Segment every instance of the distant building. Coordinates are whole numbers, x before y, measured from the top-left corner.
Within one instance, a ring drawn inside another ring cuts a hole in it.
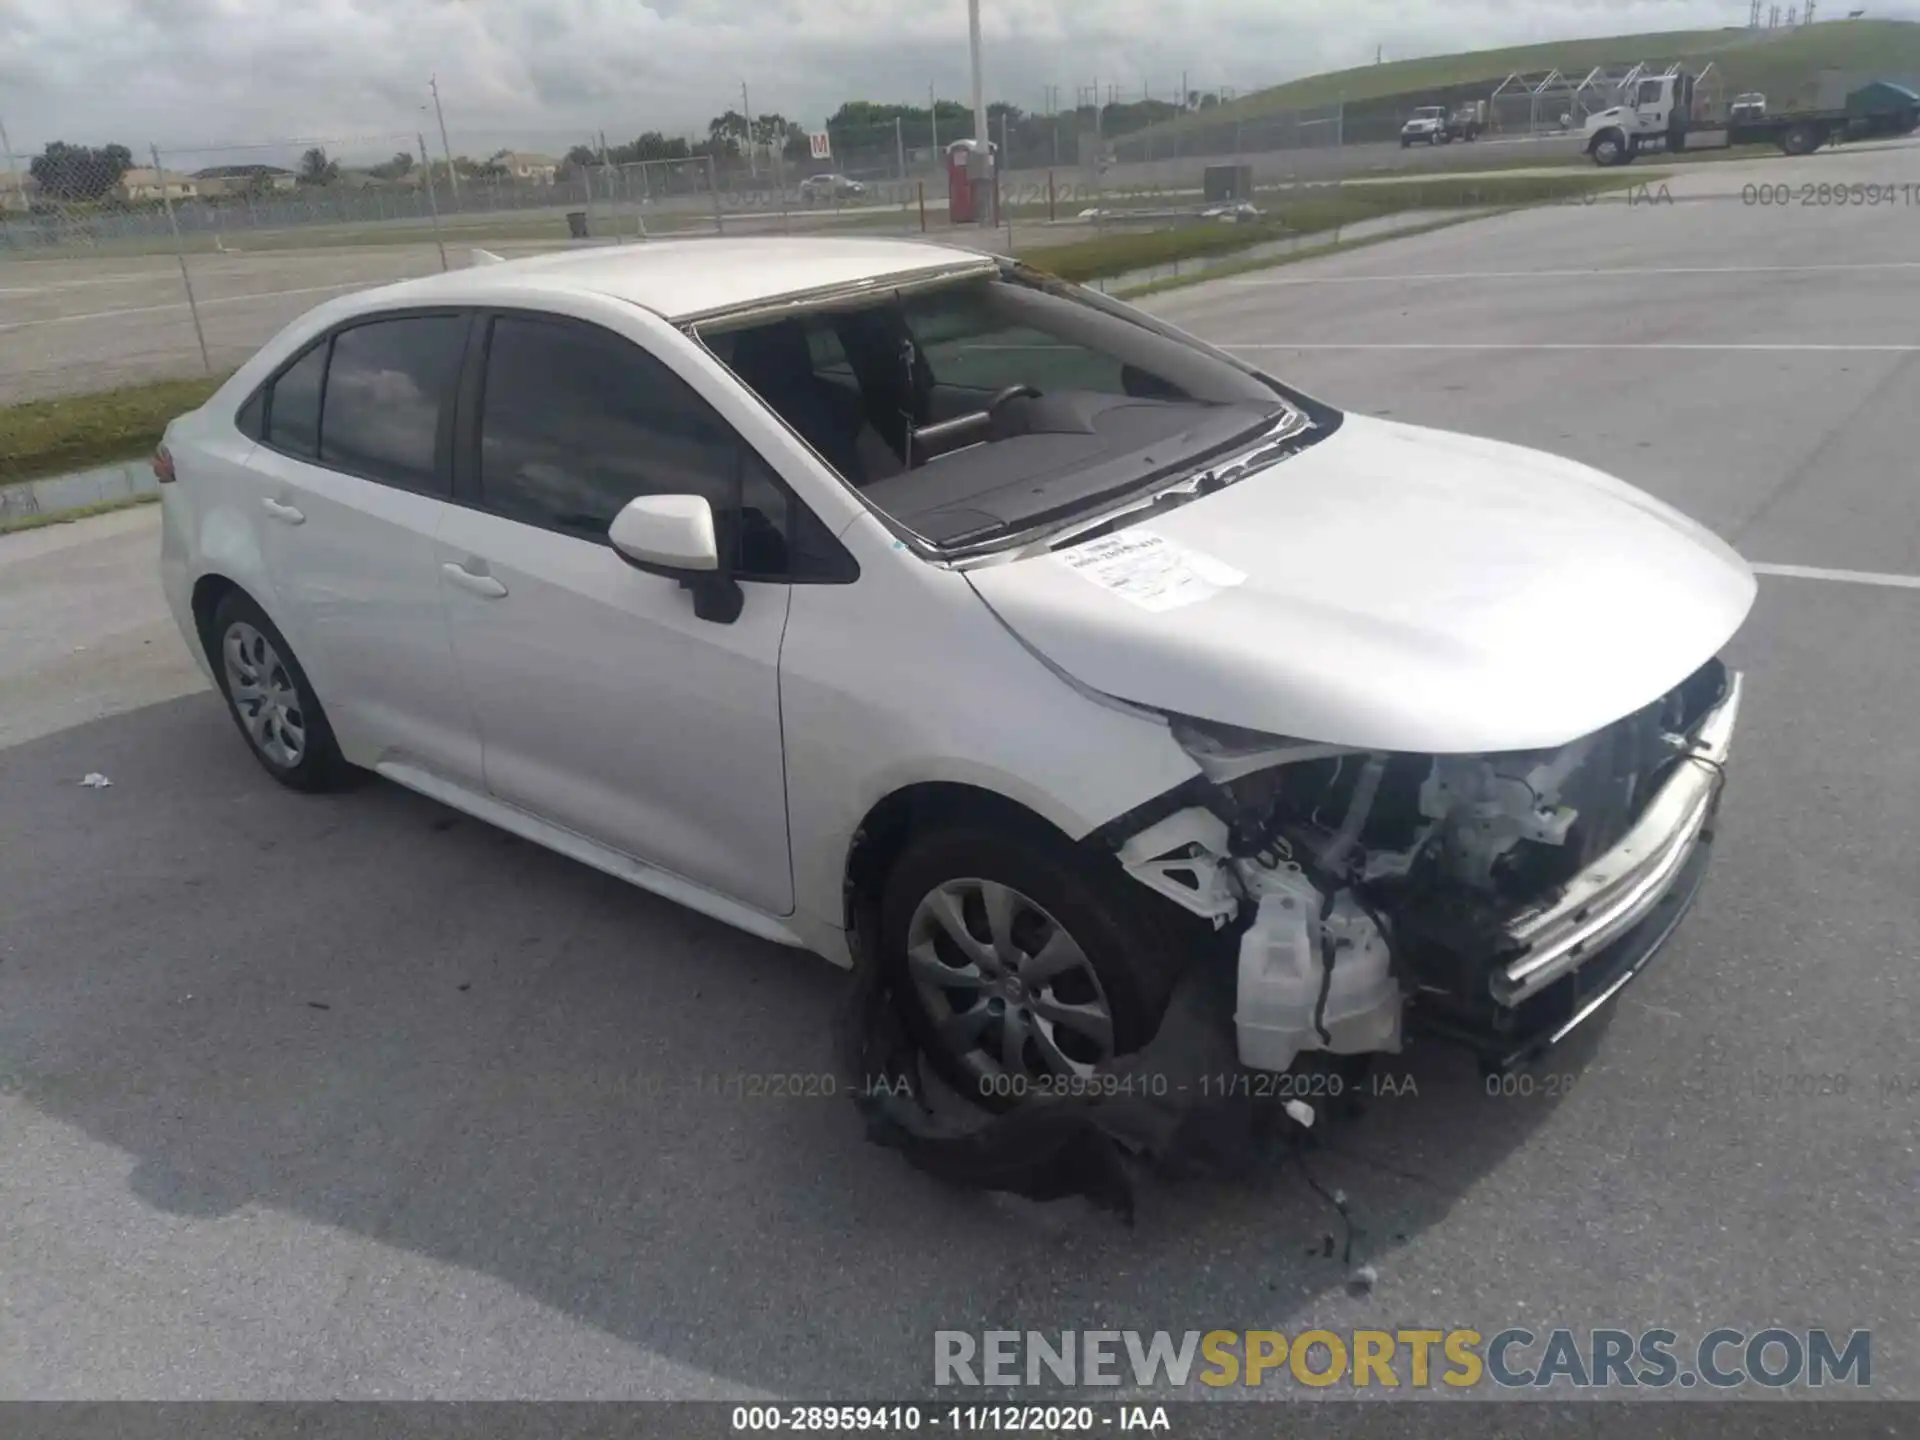
[[[297,178],[293,172],[278,167],[261,164],[241,164],[211,167],[194,172],[193,179],[202,198],[264,192],[289,192],[297,188]]]
[[[507,152],[498,158],[497,162],[514,181],[525,184],[554,185],[562,161],[556,157],[528,152]]]
[[[159,200],[181,200],[198,197],[200,187],[194,177],[171,171],[158,171],[143,166],[125,170],[113,192],[121,201],[132,203]]]
[[[39,182],[27,171],[0,170],[0,210],[25,210],[30,208],[39,193]]]

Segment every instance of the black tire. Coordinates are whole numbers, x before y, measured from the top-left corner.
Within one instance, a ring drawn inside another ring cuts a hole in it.
[[[1790,127],[1781,138],[1782,151],[1791,156],[1804,156],[1818,149],[1825,139],[1825,133],[1816,126],[1802,123]]]
[[[909,960],[908,947],[916,912],[945,884],[977,881],[1009,887],[1042,913],[1022,915],[1043,935],[1041,920],[1051,920],[1077,944],[1097,985],[1091,1003],[1103,1001],[1111,1020],[1111,1055],[1136,1051],[1155,1034],[1176,980],[1200,953],[1204,941],[1180,922],[1187,917],[1125,875],[1114,859],[1088,853],[1039,829],[962,826],[926,832],[910,840],[888,874],[880,904],[879,949],[883,964],[889,965],[904,1022],[937,1074],[962,1095],[991,1111],[1003,1111],[1045,1088],[1044,1080],[1020,1088],[996,1086],[996,1073],[1014,1074],[985,1051],[1000,1049],[1006,1038],[1004,1014],[986,1023],[978,1044],[962,1050],[940,1033],[940,1021],[977,1006],[1014,1007],[1033,1024],[1019,997],[1002,999],[988,987],[969,985],[929,1001],[914,979],[923,972]],[[1048,998],[1056,1003],[1089,1004],[1085,977],[1077,973],[1050,980]],[[1078,1031],[1055,1025],[1056,1043],[1078,1063],[1096,1063]],[[969,907],[967,928],[977,941],[986,943],[985,918]],[[1028,1041],[1031,1070],[1043,1072],[1045,1055],[1037,1037]],[[947,939],[942,953],[964,960]],[[946,1005],[945,1015],[934,1014],[929,1003]]]
[[[1617,130],[1608,129],[1597,133],[1590,144],[1589,152],[1595,164],[1602,167],[1612,167],[1628,163],[1630,157],[1625,137]]]
[[[342,755],[321,704],[285,638],[255,601],[236,589],[222,598],[212,614],[205,639],[209,660],[228,710],[255,758],[273,779],[297,791],[316,793],[342,788],[351,782],[354,772]],[[297,701],[291,713],[297,718],[302,735],[297,757],[291,764],[273,755],[270,745],[257,736],[235,695],[228,650],[229,643],[238,643],[246,632],[235,627],[245,627],[271,646],[270,680],[280,676]]]

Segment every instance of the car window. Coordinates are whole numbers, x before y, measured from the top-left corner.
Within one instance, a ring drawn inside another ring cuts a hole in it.
[[[314,459],[318,453],[321,391],[326,368],[328,345],[323,342],[311,349],[276,379],[271,390],[265,437],[267,445],[291,455]]]
[[[781,578],[789,572],[789,541],[800,509],[736,432],[665,365],[622,337],[587,325],[501,315],[492,322],[480,423],[479,486],[482,504],[508,517],[594,539],[603,538],[616,514],[633,498],[647,494],[700,494],[712,503],[721,532],[736,536],[735,564],[742,578]]]
[[[335,336],[326,381],[319,454],[322,463],[408,489],[432,492],[440,490],[436,461],[441,418],[461,362],[466,320],[453,316],[410,316],[353,326]]]
[[[1008,316],[980,302],[985,291],[976,288],[911,297],[905,306],[909,325],[936,384],[992,393],[1010,384],[1031,384],[1043,390],[1072,390],[1119,396],[1130,393],[1121,359],[1029,325],[1012,322]]]

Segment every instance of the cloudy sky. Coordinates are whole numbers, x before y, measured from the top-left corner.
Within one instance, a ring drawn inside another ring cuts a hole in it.
[[[18,154],[32,153],[50,139],[185,147],[306,137],[365,138],[365,144],[335,144],[336,153],[392,151],[378,141],[428,127],[427,77],[437,74],[455,150],[479,155],[507,146],[557,151],[599,129],[616,139],[647,129],[689,132],[738,101],[741,81],[749,83],[753,108],[815,121],[846,97],[908,101],[936,85],[943,97],[964,98],[967,86],[966,0],[333,0],[0,0],[0,117]],[[1254,88],[1298,75],[1371,62],[1377,44],[1392,58],[1543,39],[1745,24],[1747,0],[982,0],[989,97],[1039,109],[1046,87],[1112,83],[1171,97],[1184,69],[1193,88]]]

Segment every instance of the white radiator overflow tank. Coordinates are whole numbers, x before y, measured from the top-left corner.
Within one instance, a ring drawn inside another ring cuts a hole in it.
[[[1238,1054],[1243,1065],[1262,1070],[1285,1071],[1303,1051],[1323,1049],[1340,1055],[1399,1050],[1403,996],[1391,970],[1389,946],[1372,919],[1345,888],[1336,893],[1323,923],[1321,916],[1323,896],[1293,861],[1271,869],[1245,860],[1236,867],[1249,896],[1258,904],[1254,921],[1240,942],[1235,1022]],[[1314,1022],[1327,960],[1330,956],[1332,971],[1322,1021],[1330,1038],[1323,1040]]]

